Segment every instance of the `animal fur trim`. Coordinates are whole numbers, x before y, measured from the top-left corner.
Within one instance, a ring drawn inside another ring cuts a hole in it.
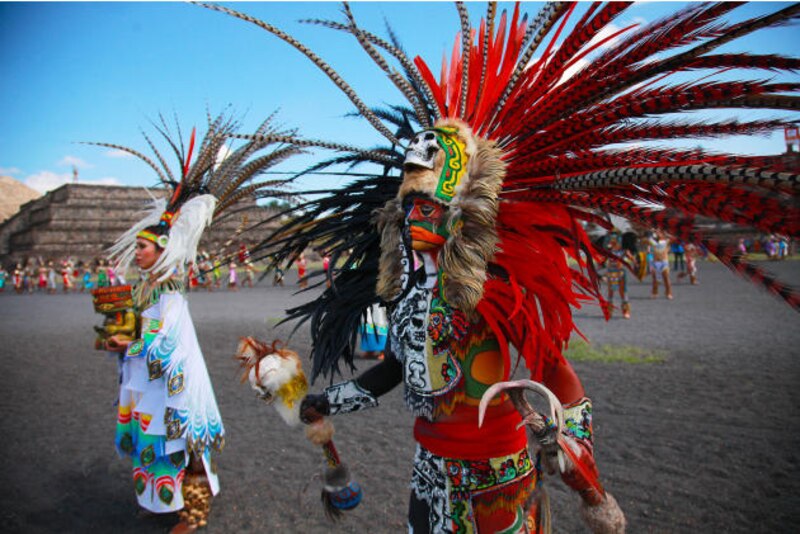
[[[498,239],[495,225],[499,204],[498,198],[505,174],[505,164],[501,159],[502,153],[491,140],[476,139],[477,151],[470,160],[468,178],[463,181],[450,207],[450,236],[440,252],[440,267],[444,274],[444,298],[453,307],[472,315],[482,297],[488,263],[494,255]]]
[[[604,501],[596,505],[590,505],[583,501],[581,503],[581,515],[584,521],[594,534],[624,534],[626,527],[626,520],[624,515],[616,500],[610,493],[606,492]]]
[[[376,293],[385,301],[390,302],[396,299],[403,290],[402,286],[404,251],[404,247],[401,247],[404,221],[405,215],[401,205],[401,200],[396,198],[387,202],[383,208],[376,210],[376,224],[381,236],[381,252]]]
[[[321,446],[331,441],[335,432],[333,425],[329,420],[323,418],[307,426],[305,432],[307,439],[316,445]]]

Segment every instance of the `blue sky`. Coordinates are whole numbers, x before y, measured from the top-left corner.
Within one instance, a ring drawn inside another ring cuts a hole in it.
[[[352,104],[316,67],[293,48],[263,30],[232,17],[184,3],[71,2],[16,3],[0,2],[0,145],[0,174],[10,175],[41,190],[69,180],[73,164],[79,168],[81,182],[152,186],[156,178],[146,165],[130,158],[122,158],[106,149],[81,145],[76,141],[110,141],[148,152],[139,128],[152,132],[147,121],[161,112],[170,117],[176,112],[185,131],[196,125],[203,131],[206,107],[215,115],[229,105],[242,117],[243,131],[251,130],[278,107],[280,123],[299,128],[304,136],[372,146],[383,139],[362,121],[342,117],[353,109]],[[358,92],[369,105],[402,102],[399,93],[362,51],[352,36],[297,21],[304,18],[343,19],[338,2],[247,3],[225,4],[261,18],[291,33],[330,63]],[[359,25],[385,37],[384,17],[390,20],[410,56],[420,55],[431,65],[439,65],[443,52],[451,50],[458,27],[458,14],[451,2],[355,2],[352,7]],[[796,54],[797,25],[757,33],[725,50]],[[774,154],[784,150],[782,131],[768,138],[737,138],[724,144],[728,150],[757,154]],[[684,4],[655,2],[634,6],[614,22],[618,26],[654,20]],[[772,11],[789,4],[762,2],[734,10],[733,19]],[[468,3],[475,24],[485,11],[485,3]],[[525,3],[522,9],[534,16],[540,3]],[[292,161],[283,167],[288,170],[301,168],[303,161]],[[316,178],[327,185],[336,185],[338,178]],[[774,112],[768,116],[794,118],[787,112]],[[744,119],[756,117],[751,111],[738,115]]]

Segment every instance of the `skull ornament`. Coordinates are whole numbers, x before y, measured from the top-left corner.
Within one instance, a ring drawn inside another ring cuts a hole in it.
[[[420,132],[416,135],[409,145],[406,152],[404,163],[406,165],[410,164],[429,169],[433,169],[435,165],[436,154],[439,149],[436,133],[429,130]]]

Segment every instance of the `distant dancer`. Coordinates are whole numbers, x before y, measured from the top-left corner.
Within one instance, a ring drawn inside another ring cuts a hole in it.
[[[222,275],[221,274],[221,267],[222,265],[220,259],[215,255],[212,262],[213,266],[212,274],[213,278],[213,283],[216,288],[221,288]]]
[[[685,261],[685,252],[683,244],[679,240],[671,243],[671,251],[673,255],[673,269],[676,273],[681,273],[685,272],[686,268]]]
[[[630,261],[634,259],[629,251],[623,248],[620,236],[616,233],[610,233],[609,238],[608,249],[611,255],[606,261],[606,277],[608,285],[608,289],[607,296],[609,308],[609,313],[613,308],[614,296],[615,290],[620,294],[621,304],[622,315],[624,319],[630,319],[631,315],[627,291],[627,283],[625,261]]]
[[[303,254],[301,253],[295,262],[297,267],[298,281],[299,288],[303,288],[307,287],[306,271],[307,263],[305,258]]]
[[[737,249],[742,258],[742,259],[746,259],[748,252],[747,246],[746,246],[744,238],[739,238],[737,246]]]
[[[21,294],[24,290],[24,270],[19,262],[13,272],[13,282],[16,293]]]
[[[5,291],[4,290],[5,286],[7,277],[8,277],[8,273],[2,265],[0,265],[0,293]]]
[[[326,286],[330,288],[331,284],[330,263],[331,260],[329,255],[326,251],[323,254],[323,259],[322,264],[325,275],[326,281]]]
[[[235,262],[231,261],[229,265],[228,289],[232,291],[238,291],[238,280],[236,266]]]
[[[36,284],[35,280],[36,274],[36,268],[32,263],[28,263],[24,271],[23,276],[23,285],[24,289],[28,294],[32,294]]]
[[[87,291],[91,291],[93,288],[92,272],[91,267],[87,265],[84,269],[82,280],[81,292]]]
[[[255,268],[252,262],[249,258],[249,253],[248,258],[244,263],[245,273],[245,278],[242,284],[243,287],[248,286],[253,289],[254,285],[254,276]]]
[[[284,287],[284,272],[279,265],[275,267],[272,285],[275,286],[279,286]]]
[[[72,280],[72,267],[71,262],[65,260],[62,264],[61,274],[62,276],[62,284],[63,292],[66,293],[70,292],[73,288],[74,284]]]
[[[109,287],[110,284],[106,264],[104,260],[99,260],[97,271],[97,287],[100,288]]]
[[[57,273],[53,261],[48,261],[47,278],[47,290],[49,294],[53,294],[57,292]]]
[[[678,275],[680,279],[687,275],[688,275],[690,280],[691,285],[698,285],[697,276],[697,259],[701,252],[694,243],[690,243],[685,246],[686,266],[686,272]]]
[[[652,298],[658,298],[659,275],[663,280],[665,291],[665,295],[667,299],[673,299],[670,276],[669,263],[669,249],[670,241],[662,231],[657,231],[653,239],[651,239],[649,247],[653,257],[651,265],[652,285]]]
[[[39,291],[46,291],[47,287],[47,267],[42,262],[38,270],[38,287]]]

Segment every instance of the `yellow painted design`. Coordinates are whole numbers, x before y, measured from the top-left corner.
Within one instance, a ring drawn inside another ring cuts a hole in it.
[[[294,407],[294,403],[303,398],[306,394],[308,390],[307,380],[302,370],[276,391],[276,395],[281,399],[284,404],[290,408]]]
[[[448,202],[454,197],[456,189],[464,175],[468,161],[468,156],[465,151],[466,145],[458,137],[456,128],[436,128],[438,141],[445,154],[444,164],[441,172],[435,196]]]

